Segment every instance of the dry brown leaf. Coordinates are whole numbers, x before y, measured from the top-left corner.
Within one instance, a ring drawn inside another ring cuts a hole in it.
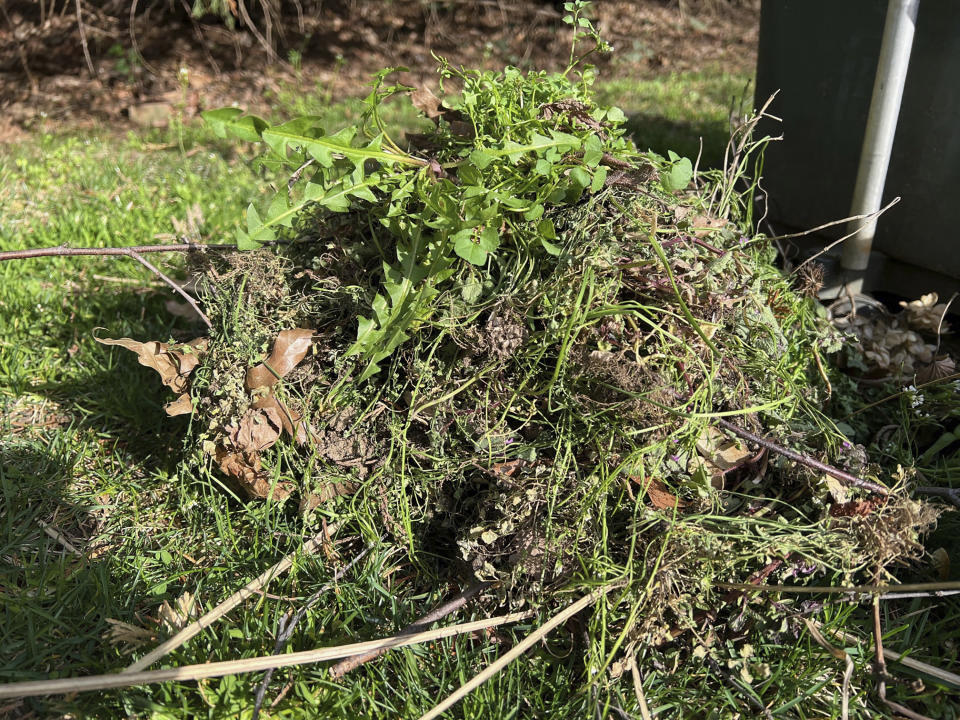
[[[283,426],[280,413],[277,408],[270,407],[266,408],[251,408],[243,415],[238,423],[228,426],[227,435],[236,450],[246,454],[253,454],[271,447],[278,439]]]
[[[305,441],[307,435],[305,425],[299,413],[292,409],[272,395],[267,395],[256,400],[251,406],[255,409],[269,410],[277,413],[283,430],[300,443]]]
[[[157,637],[153,631],[112,618],[107,618],[106,622],[110,625],[103,636],[111,646],[118,647],[121,654],[130,654],[144,645],[153,643]]]
[[[283,500],[290,496],[293,489],[291,483],[278,483],[276,487],[271,488],[271,483],[261,468],[259,457],[254,453],[242,453],[229,451],[222,446],[218,446],[215,451],[215,458],[221,471],[231,478],[245,492],[252,497],[259,498],[272,497],[273,500]]]
[[[431,120],[441,117],[443,114],[441,107],[441,100],[432,91],[425,87],[421,87],[411,92],[410,97],[413,105]]]
[[[724,471],[741,464],[751,458],[752,453],[741,445],[739,441],[731,439],[715,428],[707,426],[697,440],[696,447],[701,456],[720,469]]]
[[[248,370],[245,380],[247,390],[265,387],[270,388],[280,379],[284,377],[300,363],[309,351],[312,341],[313,331],[306,329],[282,330],[278,335],[271,353],[266,361]]]
[[[136,353],[140,364],[155,370],[161,377],[163,384],[169,387],[175,392],[182,393],[187,390],[189,375],[196,367],[202,354],[206,351],[208,342],[207,338],[197,338],[184,345],[171,345],[155,341],[141,342],[128,338],[113,339],[107,338],[94,338],[98,343],[109,346],[116,345]]]
[[[727,225],[727,221],[723,219],[706,215],[696,215],[690,219],[689,224],[695,237],[702,238],[710,234],[715,230],[722,229]]]
[[[166,599],[162,604],[159,613],[159,621],[161,626],[168,634],[172,634],[182,629],[196,616],[195,596],[187,590],[174,601],[173,607]]]
[[[673,493],[671,493],[663,481],[656,478],[650,478],[644,479],[632,476],[632,480],[643,488],[653,504],[656,508],[660,510],[686,507],[687,503],[678,499]]]
[[[193,413],[193,407],[191,399],[188,393],[183,393],[176,399],[164,405],[164,410],[169,417]]]

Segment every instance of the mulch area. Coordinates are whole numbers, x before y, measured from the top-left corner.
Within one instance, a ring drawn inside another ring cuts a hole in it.
[[[164,124],[174,107],[188,117],[206,108],[234,104],[262,112],[265,93],[297,80],[309,87],[320,84],[336,97],[361,94],[371,75],[383,67],[404,66],[411,70],[404,80],[432,85],[436,67],[432,52],[457,65],[497,69],[509,64],[525,68],[555,69],[567,63],[571,31],[562,21],[562,4],[532,0],[455,0],[427,4],[414,0],[398,0],[386,6],[379,0],[319,3],[315,12],[291,13],[270,27],[270,41],[280,50],[272,52],[254,34],[242,29],[228,29],[217,16],[191,20],[185,13],[160,19],[145,12],[135,15],[132,34],[127,11],[120,12],[117,3],[81,4],[84,34],[90,58],[88,63],[73,3],[66,2],[40,23],[36,2],[9,2],[0,22],[0,142],[13,140],[31,129],[80,128],[105,125],[119,130]],[[719,66],[734,72],[749,72],[755,64],[759,4],[748,0],[704,0],[679,3],[659,0],[607,0],[594,4],[593,17],[602,34],[615,48],[614,55],[596,59],[603,77],[639,77]],[[189,70],[189,85],[183,86],[182,67]],[[293,49],[299,70],[288,60]],[[265,40],[265,25],[261,22],[259,36]]]

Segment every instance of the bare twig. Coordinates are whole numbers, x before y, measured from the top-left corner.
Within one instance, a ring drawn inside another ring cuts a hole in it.
[[[216,607],[163,643],[139,660],[124,669],[123,673],[136,673],[144,669],[185,643],[218,620],[265,586],[273,579],[284,573],[292,567],[295,557],[300,554],[305,555],[312,554],[324,544],[339,526],[335,524],[322,531],[306,542],[297,550],[291,553],[229,597]]]
[[[262,671],[266,669],[304,665],[343,658],[383,647],[392,648],[430,642],[462,634],[472,633],[501,625],[518,622],[532,617],[533,612],[520,612],[437,629],[412,635],[385,637],[377,640],[279,655],[269,655],[246,659],[198,664],[145,672],[108,674],[48,680],[9,683],[0,685],[0,699],[28,697],[92,691],[173,681],[185,681]]]
[[[643,690],[642,681],[637,662],[636,654],[632,652],[630,660],[630,668],[633,681],[635,695],[637,699],[642,720],[652,720],[652,716],[646,702],[645,694]]]
[[[332,580],[324,585],[306,601],[300,609],[294,614],[288,613],[281,619],[274,647],[273,654],[278,655],[289,641],[296,626],[310,608],[348,572],[355,565],[370,551],[367,547],[345,566],[336,572]],[[270,668],[266,672],[255,694],[255,703],[251,720],[258,720],[267,688],[274,672],[274,668]]]
[[[554,616],[497,660],[423,715],[419,720],[434,720],[472,691],[491,678],[524,653],[562,623],[595,602],[612,589],[613,585],[608,585],[584,596]]]
[[[199,307],[195,299],[180,286],[167,276],[141,255],[133,250],[128,249],[125,254],[139,262],[167,284],[177,293],[182,296],[208,328],[213,328],[212,323]]]
[[[38,519],[37,522],[48,536],[57,541],[65,550],[74,555],[83,555],[75,546],[74,547],[62,533],[47,523]]]
[[[916,494],[938,497],[944,500],[960,509],[960,488],[933,487],[927,486],[915,488]]]
[[[16,43],[19,58],[31,88],[31,96],[36,96],[39,92],[39,84],[29,68],[27,57],[23,44],[6,9],[6,0],[0,0],[0,9]]]
[[[488,582],[478,582],[465,589],[449,601],[439,606],[402,630],[399,635],[410,634],[424,630],[431,624],[443,618],[461,608],[473,597],[492,584]],[[329,669],[330,678],[337,679],[360,666],[384,654],[388,650],[383,649],[346,659]]]
[[[129,256],[131,252],[139,254],[161,252],[186,252],[194,250],[235,250],[237,245],[229,244],[210,244],[185,243],[181,244],[146,245],[140,246],[93,248],[76,248],[61,246],[0,252],[0,261],[15,260],[52,256],[98,256],[121,255]]]
[[[99,74],[93,63],[89,50],[85,29],[82,18],[81,4],[81,0],[75,0],[76,15],[83,52],[88,68],[92,77],[99,80]]]
[[[960,676],[932,665],[916,660],[882,646],[882,654],[885,660],[898,663],[916,672],[934,678],[939,682],[960,689]],[[837,629],[830,629],[826,631],[849,645],[856,645],[861,641],[851,634]],[[814,620],[810,622],[823,629],[822,624]]]
[[[878,602],[874,600],[873,610],[875,648],[876,658],[875,662],[877,675],[877,692],[881,701],[896,713],[912,720],[931,720],[930,718],[888,699],[886,695],[886,680],[887,676],[886,665],[883,651],[882,634],[879,606]]]
[[[853,486],[863,488],[884,496],[889,495],[889,489],[876,483],[858,477],[803,454],[780,445],[772,441],[745,430],[722,418],[715,418],[718,424],[742,438],[760,445],[789,459],[808,467],[830,475]]]

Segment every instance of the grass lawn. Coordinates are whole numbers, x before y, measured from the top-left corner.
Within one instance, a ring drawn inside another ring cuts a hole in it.
[[[340,498],[306,518],[286,507],[239,499],[201,468],[181,462],[188,418],[167,418],[161,409],[169,394],[132,354],[96,343],[94,337],[177,340],[193,338],[203,329],[167,309],[174,296],[151,273],[126,257],[33,258],[0,266],[0,682],[111,672],[124,667],[173,632],[184,619],[163,606],[193,595],[203,613],[318,532],[323,521],[343,523],[338,562],[328,553],[297,557],[294,568],[161,662],[165,667],[270,654],[283,616],[331,581],[334,571],[367,543],[370,553],[307,613],[288,647],[293,650],[355,642],[392,634],[449,597],[451,588],[415,586],[412,559],[392,545],[376,543],[375,518]],[[71,135],[33,134],[28,141],[0,150],[0,250],[66,245],[110,247],[169,241],[174,219],[199,218],[197,232],[204,242],[225,241],[264,182],[251,156],[194,125],[121,138],[107,130]],[[418,717],[543,622],[535,617],[497,631],[483,642],[462,638],[397,650],[334,682],[321,664],[279,670],[269,688],[263,717]],[[779,700],[768,710],[773,717],[838,717],[842,665],[808,636],[756,623],[746,632],[754,646],[767,645],[780,660],[747,681],[743,656],[721,669],[705,663],[641,664],[647,703],[661,717],[745,717],[768,689]],[[449,717],[642,717],[628,667],[618,666],[587,690],[577,668],[603,668],[607,657],[583,657],[578,637],[562,631],[468,696]],[[703,165],[719,164],[728,133],[731,98],[740,98],[749,78],[706,72],[633,82],[618,79],[600,87],[599,99],[625,108],[638,146],[695,157],[703,136]],[[258,674],[21,701],[7,706],[12,716],[100,718],[249,718]],[[957,672],[960,620],[957,604],[919,599],[884,609],[888,646]],[[856,667],[849,717],[877,717],[872,681],[869,612],[856,604],[827,601],[812,618],[856,635],[845,647]],[[934,718],[958,717],[949,692],[928,680],[926,690],[893,687]],[[334,126],[357,115],[356,103],[333,105],[322,95],[280,95],[292,112],[320,110]],[[925,471],[946,483],[956,476],[956,460],[931,458]],[[153,256],[169,274],[182,274],[182,257]],[[948,545],[957,523],[948,521],[930,546]],[[486,615],[485,608],[468,605],[455,622]],[[409,126],[414,119],[405,111],[392,120]]]

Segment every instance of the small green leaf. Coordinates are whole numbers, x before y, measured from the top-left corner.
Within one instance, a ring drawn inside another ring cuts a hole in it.
[[[238,250],[243,251],[253,250],[261,246],[262,244],[251,238],[249,234],[241,229],[238,229],[236,233],[236,242]]]
[[[591,192],[595,193],[602,189],[605,183],[607,177],[608,171],[607,167],[601,166],[595,169],[590,188]]]
[[[602,159],[603,155],[603,144],[597,135],[590,135],[584,143],[584,154],[583,161],[586,166],[592,168],[597,166]]]
[[[541,236],[549,240],[556,240],[557,238],[554,224],[552,220],[548,218],[544,218],[538,224],[538,230]]]
[[[476,149],[469,154],[470,162],[479,169],[482,170],[489,166],[496,158],[496,156],[488,151],[481,149]]]
[[[575,166],[569,170],[569,178],[574,186],[581,190],[591,185],[591,177],[589,173],[581,167]]]
[[[607,120],[615,124],[619,124],[625,122],[627,118],[623,111],[619,108],[614,106],[607,110],[606,115]]]
[[[673,161],[665,171],[661,172],[660,179],[661,185],[668,192],[674,192],[685,189],[692,178],[693,172],[692,163],[688,158],[676,156],[676,154],[671,151]]]
[[[536,204],[526,211],[523,216],[525,220],[531,221],[539,219],[543,215],[544,211],[544,206],[541,204]]]
[[[476,236],[474,229],[465,229],[454,234],[451,238],[454,242],[454,250],[458,256],[474,265],[483,265],[486,261],[489,252],[481,246],[480,236]]]

